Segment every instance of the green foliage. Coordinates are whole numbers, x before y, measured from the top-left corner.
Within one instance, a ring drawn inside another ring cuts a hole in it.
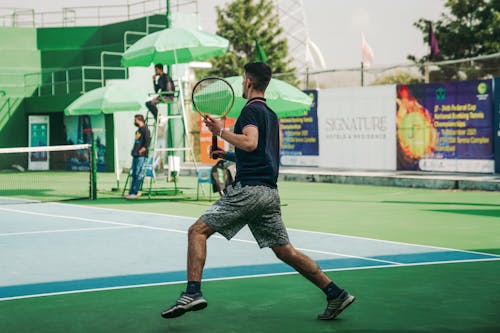
[[[211,74],[224,77],[230,76],[241,75],[243,67],[248,62],[255,61],[256,55],[255,39],[257,39],[267,57],[267,63],[272,69],[274,73],[280,73],[293,72],[295,69],[291,67],[291,61],[288,56],[288,49],[287,40],[282,36],[283,30],[279,24],[279,18],[272,0],[235,0],[226,4],[224,8],[217,6],[217,23],[218,29],[217,34],[230,40],[230,47],[229,52],[211,61],[213,65]]]
[[[410,73],[402,71],[397,71],[397,72],[387,75],[381,76],[371,83],[371,85],[378,85],[399,84],[410,84],[421,83],[422,81],[420,78]]]
[[[441,14],[440,19],[433,23],[434,32],[439,44],[440,52],[433,61],[452,60],[467,58],[500,52],[500,4],[500,0],[447,0],[445,4],[446,12]],[[481,77],[498,74],[500,66],[500,58],[496,58],[473,63],[465,63],[461,65],[447,66],[440,66],[439,71],[432,74],[439,77],[434,79],[456,79],[476,77]],[[423,32],[423,41],[428,45],[428,32],[429,22],[425,18],[421,18],[413,25]],[[423,69],[425,63],[429,61],[429,54],[418,59],[413,55],[409,55],[408,59],[418,64]]]

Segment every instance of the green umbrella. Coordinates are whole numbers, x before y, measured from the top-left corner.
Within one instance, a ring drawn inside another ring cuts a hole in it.
[[[187,63],[193,61],[200,61],[224,54],[228,50],[229,41],[217,35],[211,34],[198,30],[178,28],[169,28],[150,34],[142,38],[132,45],[122,56],[122,65],[127,67],[132,66],[149,66],[153,63],[160,63],[169,65],[174,64]]]
[[[138,111],[144,108],[144,103],[148,98],[148,94],[142,89],[128,83],[118,83],[95,89],[84,94],[77,99],[65,109],[65,115],[91,115],[108,114],[123,111]]]
[[[279,118],[305,116],[309,110],[312,104],[312,98],[297,88],[283,81],[276,79],[271,79],[270,83],[266,90],[265,97],[269,106],[277,114]],[[242,76],[232,76],[224,79],[232,86],[236,96],[234,105],[228,115],[228,117],[238,117],[247,100],[242,97]],[[205,88],[207,96],[212,93],[209,88],[210,85]],[[199,93],[203,94],[203,91]]]

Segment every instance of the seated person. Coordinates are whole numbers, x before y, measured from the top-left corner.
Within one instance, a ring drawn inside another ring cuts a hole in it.
[[[159,94],[150,101],[146,102],[146,106],[157,120],[158,108],[155,106],[163,100],[173,100],[173,95],[169,94],[165,96],[161,96],[161,93],[168,92],[173,92],[175,89],[174,83],[172,79],[169,75],[164,72],[162,64],[155,64],[155,73],[153,76],[154,91]]]

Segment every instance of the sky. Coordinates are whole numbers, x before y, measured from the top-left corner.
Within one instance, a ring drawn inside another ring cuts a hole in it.
[[[361,33],[363,32],[375,55],[373,66],[379,66],[399,64],[407,62],[406,58],[408,54],[423,55],[428,52],[428,47],[422,42],[422,33],[413,26],[413,22],[422,17],[435,21],[444,10],[444,0],[303,0],[303,7],[310,38],[318,45],[322,52],[328,68],[351,68],[359,66],[361,59]],[[126,4],[127,0],[22,0],[0,0],[0,7],[14,7],[33,8],[38,11],[52,11],[59,10],[64,7],[110,5]],[[215,6],[222,6],[230,0],[198,0],[201,25],[204,30],[211,32],[216,32],[216,17]],[[135,0],[128,0],[132,4]]]

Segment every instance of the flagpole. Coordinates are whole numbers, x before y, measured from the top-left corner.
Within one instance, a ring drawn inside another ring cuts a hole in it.
[[[425,83],[429,83],[430,81],[430,61],[426,61],[424,65],[424,81]]]
[[[362,60],[361,65],[361,85],[363,88],[364,84],[364,64]]]

